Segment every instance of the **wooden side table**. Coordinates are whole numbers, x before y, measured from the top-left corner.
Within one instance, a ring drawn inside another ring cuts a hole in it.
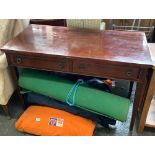
[[[16,68],[31,68],[41,70],[51,71],[74,74],[87,75],[85,76],[103,77],[115,79],[122,79],[137,82],[135,97],[133,105],[132,114],[130,125],[130,130],[132,130],[134,125],[138,110],[141,105],[145,99],[147,90],[148,90],[148,85],[150,82],[149,74],[152,74],[152,62],[148,46],[146,39],[145,34],[140,32],[131,32],[113,31],[107,30],[103,31],[95,30],[89,30],[70,28],[66,27],[38,25],[31,24],[23,32],[11,41],[1,48],[1,51],[5,52],[7,57],[8,64],[11,68],[13,77],[16,84],[16,88],[20,98],[20,102],[24,105],[24,101],[22,96],[20,93],[20,88],[18,84],[18,76],[15,71]]]
[[[152,68],[153,70],[150,83],[149,86],[146,98],[142,112],[140,119],[139,125],[138,128],[138,132],[143,132],[145,126],[147,127],[151,127],[155,128],[155,99],[153,97],[155,90],[155,43],[151,43],[147,44],[149,45],[151,57],[154,64],[153,68]]]

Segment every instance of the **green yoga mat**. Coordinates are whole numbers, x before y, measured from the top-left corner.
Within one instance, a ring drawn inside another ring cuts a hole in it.
[[[85,85],[80,85],[77,90],[75,97],[75,105],[73,105],[89,111],[112,118],[122,121],[126,121],[128,112],[129,110],[129,99],[128,99],[112,94],[92,88],[89,87]],[[74,84],[73,82],[54,75],[49,74],[47,73],[34,70],[25,69],[21,74],[19,77],[19,83],[20,87],[24,88],[43,95],[56,99],[63,102],[66,102],[66,98],[69,92]]]

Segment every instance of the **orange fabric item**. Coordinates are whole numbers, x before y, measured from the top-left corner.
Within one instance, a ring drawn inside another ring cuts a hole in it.
[[[112,87],[112,81],[109,79],[102,81],[109,86],[111,89]]]
[[[40,106],[30,106],[22,115],[17,121],[16,124],[16,129],[22,132],[26,132],[32,134],[46,136],[72,136],[89,136],[93,135],[93,132],[95,127],[95,123],[92,121],[82,117],[74,115],[64,111],[48,107]]]

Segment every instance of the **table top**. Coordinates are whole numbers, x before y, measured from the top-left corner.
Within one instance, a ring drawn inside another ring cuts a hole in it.
[[[152,62],[147,42],[144,32],[128,32],[122,31],[104,30],[106,31],[92,30],[80,29],[72,28],[51,26],[39,25],[33,25],[33,24],[29,26],[21,33],[18,36],[1,48],[2,51],[14,53],[21,52],[24,54],[48,55],[62,56],[74,58],[82,58],[102,60],[104,61],[122,63],[135,64],[141,65],[145,67],[149,67],[152,66]]]

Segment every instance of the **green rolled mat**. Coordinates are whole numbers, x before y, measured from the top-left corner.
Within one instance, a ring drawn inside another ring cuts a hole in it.
[[[85,85],[80,85],[77,90],[75,97],[75,106],[79,107],[86,110],[90,111],[94,113],[106,116],[122,121],[126,121],[129,109],[129,99],[128,99],[112,94],[92,88],[89,87]],[[50,97],[63,102],[66,102],[66,96],[67,98],[69,92],[74,84],[73,82],[62,78],[57,76],[35,70],[24,69],[19,78],[19,83],[20,87],[24,88],[43,95]]]

